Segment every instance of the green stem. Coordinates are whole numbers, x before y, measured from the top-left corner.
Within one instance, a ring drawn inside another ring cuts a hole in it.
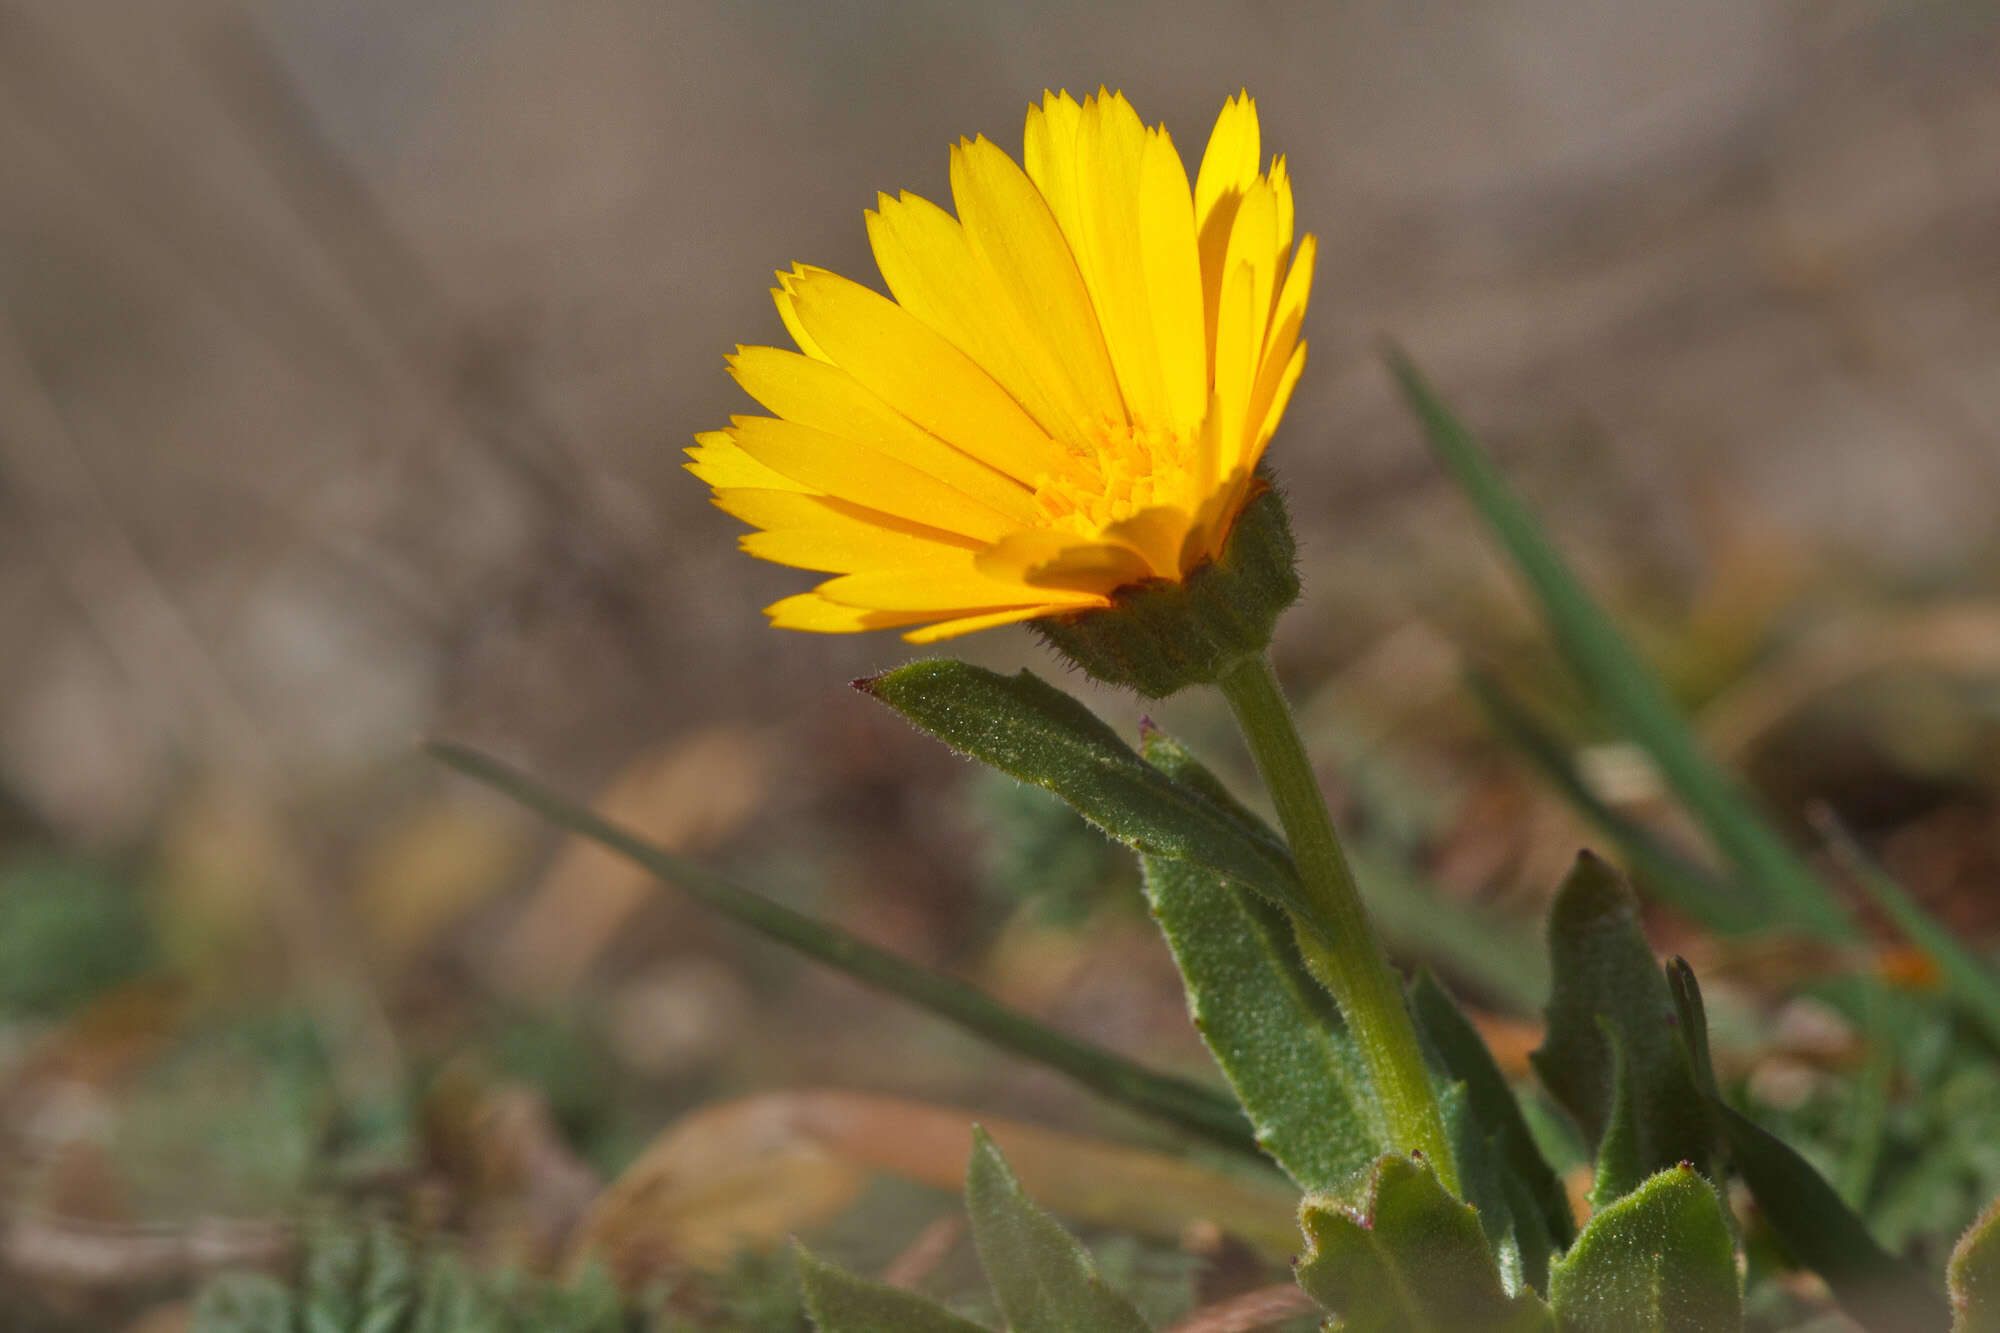
[[[1236,715],[1286,832],[1313,918],[1298,935],[1306,961],[1334,997],[1367,1064],[1388,1131],[1397,1149],[1421,1151],[1446,1187],[1456,1194],[1459,1189],[1450,1141],[1398,977],[1390,965],[1373,930],[1287,702],[1267,657],[1248,656],[1223,672],[1217,682]]]
[[[722,914],[854,978],[912,1002],[1011,1053],[1057,1070],[1112,1101],[1170,1122],[1224,1146],[1261,1158],[1249,1121],[1225,1093],[1147,1069],[1108,1050],[1068,1036],[1003,1005],[986,994],[742,888],[694,863],[646,842],[583,807],[552,794],[525,775],[484,754],[455,744],[432,742],[426,750],[450,767],[499,791],[558,826],[600,844],[664,880],[679,885]]]

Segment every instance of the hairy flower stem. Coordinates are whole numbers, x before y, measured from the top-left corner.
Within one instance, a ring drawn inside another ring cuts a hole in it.
[[[1374,933],[1290,709],[1266,655],[1244,657],[1222,673],[1216,681],[1233,709],[1277,810],[1293,854],[1312,917],[1298,933],[1306,963],[1334,997],[1362,1052],[1392,1142],[1399,1151],[1420,1150],[1442,1183],[1456,1195],[1460,1188],[1447,1131],[1397,976]]]

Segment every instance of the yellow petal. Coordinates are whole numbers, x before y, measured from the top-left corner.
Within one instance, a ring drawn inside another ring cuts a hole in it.
[[[955,207],[968,236],[1010,298],[1013,335],[1034,349],[1037,372],[1054,384],[1065,384],[1074,409],[1088,422],[1123,421],[1125,409],[1099,323],[1074,254],[1042,192],[1004,151],[983,137],[952,150],[951,177]]]
[[[792,596],[764,608],[773,628],[825,633],[847,633],[897,627],[930,618],[931,612],[890,612],[854,607],[830,601],[816,593],[811,592]]]
[[[1277,205],[1278,235],[1277,253],[1281,261],[1290,251],[1294,234],[1294,200],[1285,157],[1279,154],[1273,160],[1267,176]]]
[[[776,563],[836,573],[927,564],[978,547],[971,539],[896,518],[892,515],[828,497],[761,489],[718,490],[713,502],[725,512],[761,530],[738,539],[745,552]]]
[[[1148,563],[1151,576],[1176,580],[1197,561],[1190,558],[1188,543],[1191,514],[1178,506],[1152,506],[1107,527],[1104,533],[1105,539],[1121,542],[1140,552]]]
[[[1258,175],[1261,152],[1259,119],[1254,102],[1245,90],[1225,103],[1213,128],[1199,169],[1194,196],[1196,213],[1205,234],[1208,220],[1230,195],[1243,193]]]
[[[975,361],[1033,417],[1044,433],[1079,448],[1084,447],[1088,424],[1082,406],[1059,362],[1044,354],[1039,336],[1015,315],[1010,297],[955,217],[928,201],[906,193],[899,198],[880,196],[877,209],[866,215],[868,235],[881,273],[897,301]]]
[[[1078,230],[1069,237],[1079,259],[1124,399],[1134,420],[1163,426],[1173,418],[1171,404],[1167,396],[1143,263],[1131,262],[1142,252],[1141,189],[1148,132],[1123,94],[1102,92],[1085,103],[1076,145]]]
[[[1295,351],[1309,295],[1316,256],[1316,239],[1309,233],[1303,240],[1278,298],[1272,326],[1266,337],[1256,382],[1245,413],[1245,426],[1256,428],[1250,456],[1252,461],[1274,431],[1304,360]]]
[[[1152,577],[1152,570],[1139,552],[1124,544],[1084,540],[1075,536],[1042,529],[1013,533],[981,551],[974,559],[980,573],[1001,581],[1023,584],[1033,589],[1057,589],[1103,594]]]
[[[1249,264],[1240,264],[1231,271],[1219,303],[1216,343],[1215,395],[1219,414],[1217,473],[1225,478],[1241,465],[1249,431],[1249,407],[1260,363],[1262,320],[1254,304],[1255,274]]]
[[[1021,621],[1064,610],[1060,608],[1041,606],[1027,606],[991,612],[945,621],[906,633],[902,637],[908,642],[915,644],[927,644],[981,630]]]
[[[775,415],[838,436],[865,443],[948,484],[1018,523],[1032,522],[1036,513],[1032,492],[1020,482],[992,468],[922,430],[833,364],[774,347],[741,347],[728,360],[731,372],[745,390]]]
[[[1246,91],[1227,101],[1214,126],[1199,171],[1194,195],[1198,240],[1201,256],[1208,339],[1211,353],[1215,344],[1215,320],[1222,289],[1230,233],[1241,198],[1257,179],[1260,150],[1260,135],[1256,108]]]
[[[1148,134],[1142,168],[1141,193],[1141,254],[1169,415],[1165,424],[1179,434],[1197,427],[1208,397],[1209,365],[1201,270],[1192,203],[1185,167],[1164,128]]]
[[[781,271],[776,274],[779,285],[770,291],[782,321],[804,355],[823,361],[829,360],[823,350],[804,328],[797,311],[792,288],[798,277],[808,272],[821,271],[801,264],[789,272]]]
[[[920,571],[900,570],[849,574],[826,582],[816,589],[824,598],[845,604],[889,611],[969,612],[1029,605],[1084,607],[1109,605],[1108,598],[1092,592],[1029,586],[1023,583],[993,578],[977,571],[969,554],[962,563],[943,564]]]
[[[931,476],[860,443],[790,422],[766,417],[736,417],[731,434],[743,452],[782,475],[819,492],[921,524],[988,541],[1014,528],[1012,521]]]
[[[1203,559],[1219,559],[1231,527],[1248,495],[1252,474],[1247,468],[1240,468],[1221,480],[1203,504],[1191,525],[1189,548],[1195,554],[1190,564],[1198,564]]]
[[[1307,343],[1300,341],[1280,373],[1264,411],[1248,455],[1249,464],[1254,466],[1264,447],[1274,435],[1295,387],[1301,376],[1307,357]]]
[[[1067,455],[987,373],[930,326],[883,296],[837,275],[814,271],[799,276],[793,284],[793,297],[801,323],[833,362],[850,372],[856,380],[923,429],[1010,476],[1031,484],[1065,465]]]
[[[1225,473],[1222,461],[1223,449],[1221,443],[1224,421],[1224,414],[1219,396],[1212,390],[1203,421],[1195,442],[1194,459],[1191,471],[1195,493],[1205,498],[1215,493]],[[1202,526],[1198,511],[1193,526]]]
[[[1289,358],[1291,347],[1298,335],[1309,300],[1316,262],[1317,244],[1315,235],[1308,234],[1302,239],[1276,300],[1272,324],[1264,342],[1263,355],[1267,362],[1273,359],[1282,362]]]
[[[1083,108],[1066,92],[1051,94],[1045,91],[1043,104],[1029,107],[1024,133],[1024,168],[1047,202],[1052,213],[1073,248],[1080,227],[1077,200],[1077,142]]]
[[[693,461],[683,466],[712,487],[752,487],[810,493],[811,489],[777,472],[744,453],[726,431],[711,431],[696,435],[697,446],[684,450]]]
[[[1260,359],[1277,284],[1280,259],[1277,245],[1278,213],[1275,194],[1267,182],[1254,182],[1243,196],[1231,228],[1224,264],[1225,280],[1232,280],[1239,269],[1247,267],[1252,275],[1251,307],[1254,319],[1248,333],[1255,354]]]

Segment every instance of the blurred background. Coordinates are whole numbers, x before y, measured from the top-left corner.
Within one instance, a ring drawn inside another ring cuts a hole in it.
[[[1495,666],[1553,717],[1603,795],[1679,837],[1652,778],[1568,687],[1522,599],[1391,394],[1377,349],[1395,338],[1479,429],[1729,762],[1748,772],[1784,820],[1826,801],[1911,890],[1971,940],[2000,929],[2000,526],[2000,8],[1986,0],[1644,0],[1101,5],[467,0],[0,0],[0,1140],[7,1186],[0,1278],[14,1328],[182,1328],[190,1285],[218,1266],[283,1260],[301,1208],[418,1219],[484,1262],[550,1272],[590,1232],[709,1327],[760,1327],[758,1246],[819,1226],[860,1265],[969,1263],[942,1218],[954,1165],[879,1175],[866,1148],[805,1145],[795,1118],[826,1087],[877,1093],[848,1130],[864,1146],[943,1106],[1067,1127],[1092,1143],[1159,1140],[1059,1081],[788,955],[442,771],[418,742],[444,736],[492,750],[664,843],[1099,1042],[1200,1077],[1205,1063],[1127,861],[1038,795],[985,779],[845,684],[914,655],[892,636],[780,636],[757,611],[811,577],[749,560],[680,461],[691,436],[749,408],[721,365],[736,344],[785,341],[767,294],[772,270],[802,259],[873,281],[860,214],[882,189],[948,200],[946,145],[981,132],[1018,152],[1023,109],[1046,88],[1121,88],[1195,160],[1222,99],[1247,85],[1322,248],[1308,371],[1272,452],[1301,536],[1308,590],[1277,645],[1339,808],[1375,870],[1394,942],[1472,999],[1513,1061],[1534,1044],[1536,911],[1588,831],[1493,732],[1460,683],[1466,660]],[[1858,1048],[1840,1015],[1787,998],[1816,960],[1734,948],[1663,912],[1655,938],[1696,957],[1756,1031],[1739,1068],[1778,1110],[1810,1108]],[[1167,1309],[1228,1285],[1227,1264],[1186,1238],[1127,1256]],[[1152,710],[1228,773],[1246,775],[1216,703],[1189,696]],[[691,1155],[632,1217],[599,1194],[664,1134]],[[1024,630],[952,645],[987,666],[1059,670]],[[1453,944],[1421,924],[1437,902],[1522,948]],[[1100,692],[1092,705],[1129,732],[1138,701]],[[1945,1224],[1913,1203],[1904,1236]]]

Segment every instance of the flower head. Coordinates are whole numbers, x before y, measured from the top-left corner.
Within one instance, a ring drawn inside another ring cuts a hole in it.
[[[951,149],[950,177],[956,216],[916,196],[881,197],[866,221],[874,255],[893,299],[825,270],[802,265],[778,275],[775,302],[800,351],[741,346],[728,362],[739,383],[770,412],[697,437],[690,469],[714,488],[717,506],[754,527],[741,541],[751,555],[837,576],[766,609],[775,626],[831,633],[919,625],[904,637],[922,643],[1009,622],[1110,608],[1121,591],[1182,583],[1220,557],[1237,518],[1261,487],[1254,470],[1304,365],[1299,334],[1314,265],[1314,237],[1293,248],[1293,199],[1282,156],[1261,170],[1259,122],[1247,92],[1225,103],[1193,184],[1166,129],[1146,127],[1123,94],[1101,92],[1079,103],[1063,92],[1028,111],[1022,166],[982,136]]]

